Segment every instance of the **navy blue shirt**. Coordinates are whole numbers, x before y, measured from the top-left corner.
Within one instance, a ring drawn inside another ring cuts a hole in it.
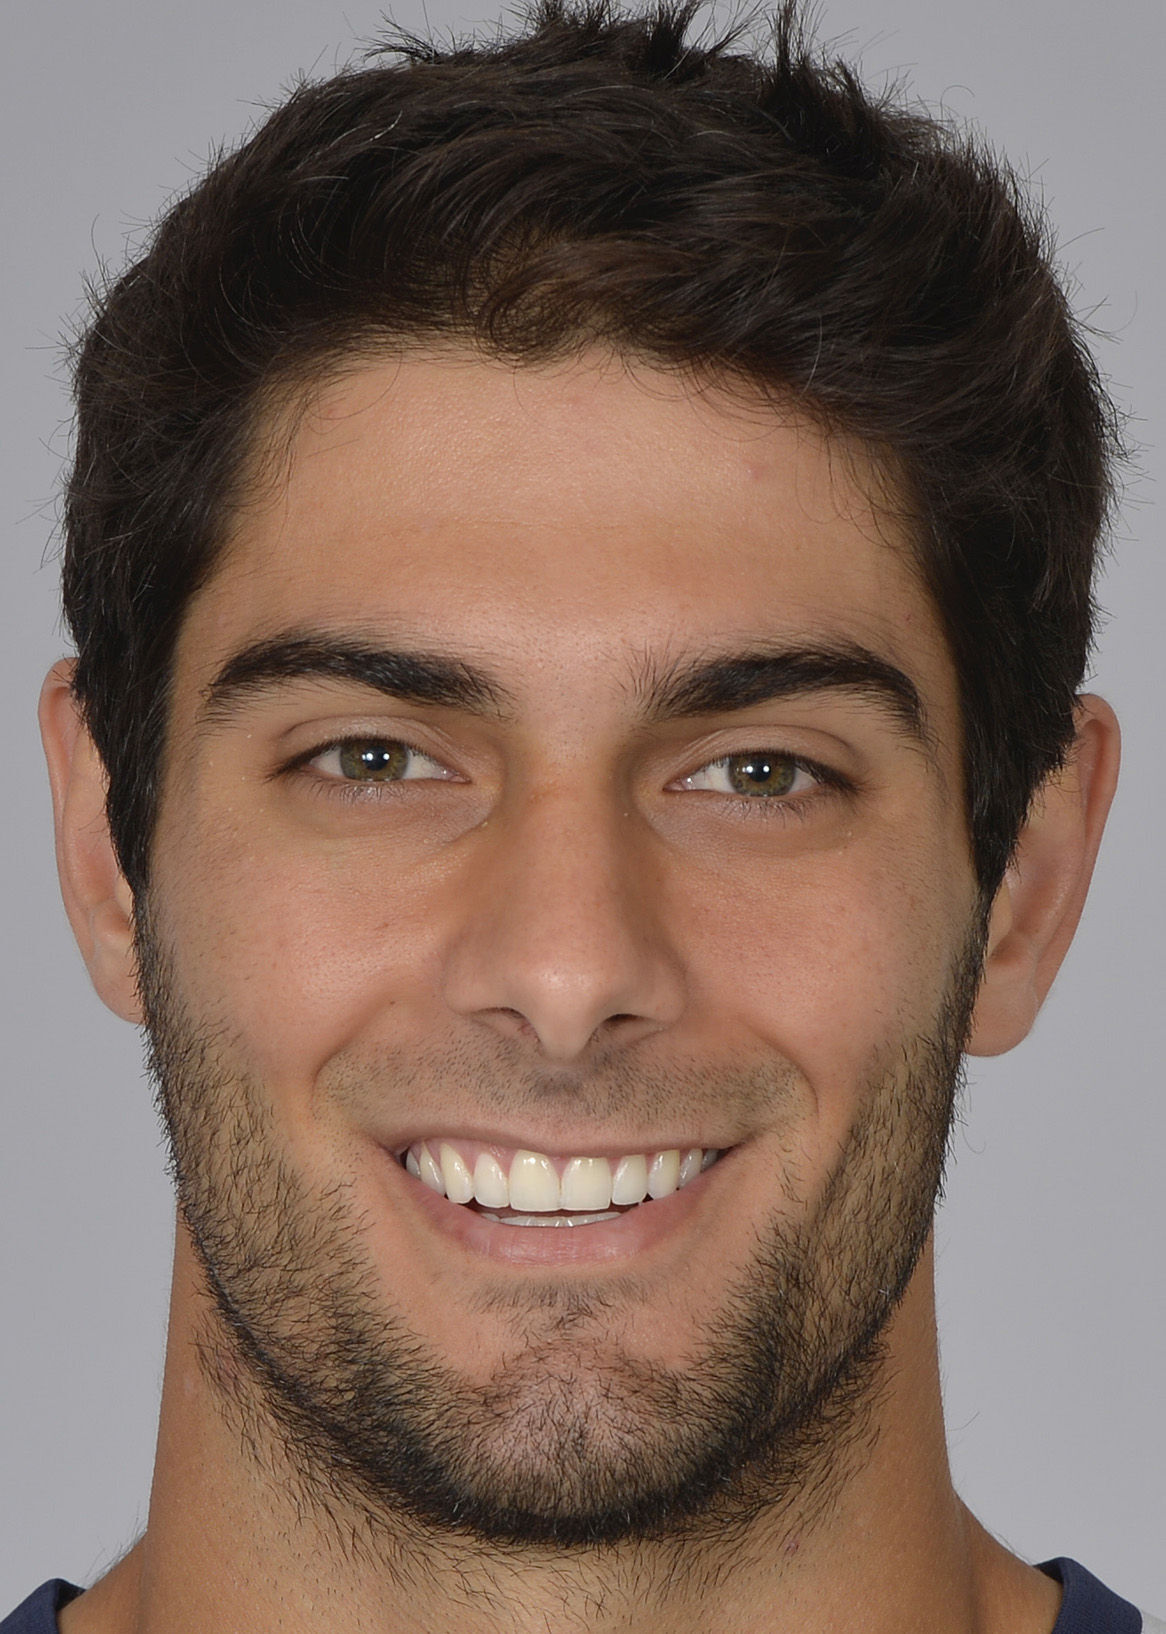
[[[1072,1560],[1059,1559],[1043,1565],[1041,1569],[1063,1585],[1064,1598],[1053,1634],[1142,1634],[1142,1616],[1136,1608],[1107,1589],[1090,1573]],[[62,1580],[52,1580],[41,1587],[0,1624],[0,1634],[58,1634],[57,1612],[82,1591]]]

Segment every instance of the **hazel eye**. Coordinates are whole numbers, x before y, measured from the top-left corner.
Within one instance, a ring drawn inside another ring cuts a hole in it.
[[[682,781],[682,786],[691,789],[764,798],[786,797],[807,792],[817,786],[817,780],[796,757],[769,750],[756,750],[723,757],[700,768]]]
[[[360,783],[384,783],[426,779],[449,779],[452,775],[448,769],[430,757],[402,742],[376,739],[352,739],[329,746],[313,757],[310,764],[319,774],[342,781]]]

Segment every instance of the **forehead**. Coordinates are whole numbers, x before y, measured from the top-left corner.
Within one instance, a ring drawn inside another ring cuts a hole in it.
[[[223,562],[190,609],[179,657],[206,666],[234,648],[297,628],[388,632],[407,643],[444,647],[511,668],[544,695],[558,683],[577,689],[583,669],[615,677],[632,655],[639,663],[672,662],[693,651],[786,637],[859,641],[916,674],[925,693],[949,684],[947,652],[902,533],[885,506],[878,469],[860,446],[825,437],[811,421],[715,384],[695,385],[661,370],[599,355],[548,367],[519,367],[467,353],[423,352],[351,364],[270,425],[268,457],[250,499],[239,509]]]

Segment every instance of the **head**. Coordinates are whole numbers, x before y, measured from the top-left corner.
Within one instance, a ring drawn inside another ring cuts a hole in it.
[[[956,1084],[988,953],[1007,980],[1026,937],[1045,986],[1071,928],[1104,804],[1077,775],[1094,558],[1108,500],[1111,422],[1033,217],[1001,168],[933,121],[871,101],[847,70],[814,62],[787,11],[767,61],[685,43],[687,13],[639,19],[546,6],[520,39],[446,54],[406,42],[395,59],[298,92],[166,216],[147,253],[105,296],[78,357],[78,454],[68,500],[66,608],[79,648],[72,695],[94,753],[140,992],[171,1133],[185,1222],[222,1331],[248,1366],[234,1408],[270,1413],[300,1467],[432,1525],[560,1545],[667,1534],[804,1489],[827,1449],[858,1443],[879,1385],[880,1345],[927,1242]],[[446,1137],[471,1162],[511,1146],[594,1162],[661,1150],[727,1153],[691,1183],[553,1249],[434,1198],[403,1165]],[[991,1048],[1015,1040],[1017,1009],[1002,1001],[981,1023]]]
[[[300,90],[165,217],[146,255],[106,293],[77,357],[78,451],[68,495],[64,606],[79,650],[75,686],[110,777],[110,821],[126,877],[136,893],[147,883],[173,651],[189,599],[216,569],[273,407],[357,355],[449,339],[516,363],[568,357],[597,342],[682,376],[725,375],[859,441],[879,458],[952,652],[960,689],[969,834],[984,896],[996,891],[1032,795],[1073,741],[1073,709],[1089,650],[1094,559],[1108,500],[1113,419],[1052,270],[1040,221],[1002,165],[936,122],[872,100],[844,67],[815,64],[801,42],[792,8],[783,13],[767,60],[685,42],[692,6],[638,18],[546,4],[523,38],[462,52],[400,41],[384,63]]]

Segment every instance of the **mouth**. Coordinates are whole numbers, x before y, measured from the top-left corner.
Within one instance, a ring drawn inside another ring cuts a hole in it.
[[[419,1140],[394,1154],[398,1164],[419,1183],[434,1204],[439,1197],[456,1206],[445,1219],[464,1240],[467,1230],[456,1228],[457,1215],[474,1240],[484,1231],[493,1239],[499,1226],[535,1231],[549,1249],[545,1234],[549,1227],[562,1244],[561,1231],[584,1227],[589,1241],[594,1231],[596,1249],[614,1227],[622,1237],[635,1218],[659,1212],[655,1223],[662,1226],[686,1194],[723,1155],[722,1149],[690,1145],[597,1155],[556,1155],[451,1136]],[[516,1249],[515,1236],[506,1232]]]

